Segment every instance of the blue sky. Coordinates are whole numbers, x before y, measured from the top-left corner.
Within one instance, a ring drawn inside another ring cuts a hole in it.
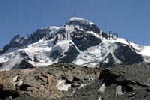
[[[37,29],[40,28],[53,25],[60,26],[64,24],[73,16],[82,17],[92,21],[97,24],[98,27],[103,30],[107,32],[111,30],[112,31],[116,33],[121,37],[125,38],[136,43],[144,45],[150,45],[150,32],[149,34],[150,28],[150,0],[0,0],[0,47],[9,42],[12,37],[17,34],[19,34],[25,37],[27,33],[31,33]]]

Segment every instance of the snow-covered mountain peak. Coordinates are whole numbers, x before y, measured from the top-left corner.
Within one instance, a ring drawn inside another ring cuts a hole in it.
[[[85,24],[92,24],[90,25],[94,24],[94,23],[86,19],[77,17],[72,17],[72,19],[71,17],[69,21],[72,22],[79,22]]]
[[[91,31],[95,33],[100,33],[100,31],[98,27],[96,26],[97,25],[92,22],[88,20],[83,18],[73,17],[68,21],[70,22],[67,22],[67,25],[72,26],[77,30],[88,31],[90,31],[91,33]]]
[[[0,70],[7,70],[21,68],[29,68],[46,66],[50,65],[54,63],[73,63],[79,65],[83,65],[91,67],[97,67],[101,65],[102,64],[127,64],[143,62],[143,61],[150,62],[150,47],[146,46],[141,46],[139,45],[122,38],[110,39],[108,34],[99,29],[96,25],[90,21],[86,20],[86,19],[74,17],[69,20],[65,25],[61,27],[53,26],[48,27],[39,29],[34,32],[30,34],[28,34],[28,38],[25,38],[17,35],[10,41],[8,45],[4,46],[4,47],[0,52],[1,53],[0,58]]]

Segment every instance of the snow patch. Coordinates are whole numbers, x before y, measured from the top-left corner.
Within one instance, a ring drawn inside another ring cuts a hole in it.
[[[101,95],[98,100],[103,100]]]
[[[106,83],[103,83],[99,90],[97,90],[103,93],[105,92],[106,85],[104,84]]]
[[[71,86],[71,84],[66,84],[66,80],[59,80],[58,79],[57,84],[56,86],[58,90],[63,91],[68,91],[68,90]]]
[[[116,87],[116,96],[119,96],[124,94],[122,91],[122,85],[121,87],[120,85]]]

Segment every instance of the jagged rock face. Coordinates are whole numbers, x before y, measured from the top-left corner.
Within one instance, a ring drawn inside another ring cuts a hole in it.
[[[92,31],[96,33],[100,33],[100,30],[99,29],[95,24],[83,23],[79,21],[71,21],[67,24],[69,25],[73,25],[77,26],[77,25],[81,28],[83,28],[83,30],[88,31]]]
[[[62,34],[66,33],[66,29],[64,28],[60,28],[57,33],[58,34]]]
[[[71,42],[65,43],[63,45],[59,45],[55,46],[52,48],[52,52],[50,54],[50,58],[53,60],[58,60],[58,63],[72,63],[73,60],[76,59],[76,58],[79,53],[79,52],[76,47],[74,43],[73,45],[73,42],[69,41]]]
[[[78,48],[82,51],[83,51],[92,46],[98,45],[101,41],[101,39],[97,37],[92,34],[91,34],[87,32],[92,32],[98,34],[100,33],[100,31],[98,27],[93,23],[87,20],[80,18],[72,18],[66,25],[72,26],[73,28],[71,33],[70,33],[72,41],[73,41]]]
[[[71,45],[67,52],[63,53],[65,54],[64,58],[63,56],[59,58],[59,61],[57,62],[62,63],[72,63],[73,60],[76,59],[76,58],[79,53],[79,52],[75,47],[75,45]]]
[[[107,63],[103,63],[99,66],[103,67],[102,66],[104,67],[105,65],[106,67],[110,66],[114,64],[116,64],[115,60],[112,54],[110,52],[105,59],[107,59],[108,62]]]
[[[144,61],[142,56],[141,55],[136,53],[132,48],[127,45],[124,45],[120,43],[117,43],[118,47],[114,52],[114,54],[118,59],[124,63],[128,64],[135,63],[143,62]]]
[[[24,39],[26,38],[19,36],[21,35],[16,35],[9,43],[9,44],[4,46],[2,53],[4,53],[10,50],[11,52],[11,48],[13,51],[13,49],[17,49],[23,47],[28,44],[28,39]]]
[[[38,42],[39,40],[44,38],[45,39],[51,39],[52,37],[50,34],[50,32],[54,29],[52,28],[53,29],[46,28],[44,29],[39,29],[35,31],[37,32],[33,32],[33,33],[29,35],[30,34],[27,34],[27,38],[22,37],[19,35],[14,36],[10,42],[8,42],[10,43],[4,46],[2,51],[0,51],[0,54],[2,54],[10,50],[11,48],[12,50],[15,49],[13,50],[18,49],[24,47],[32,43]]]
[[[19,64],[14,66],[12,69],[30,69],[35,67],[31,64],[27,62],[29,61],[23,60],[22,60],[20,64],[19,62]]]
[[[83,51],[92,46],[94,46],[98,45],[101,41],[102,43],[101,39],[98,38],[90,34],[86,33],[82,33],[74,32],[75,33],[71,33],[75,36],[71,38],[73,39],[72,40],[81,51]]]
[[[80,18],[71,18],[69,22],[67,24],[69,25],[78,26],[78,28],[80,28],[81,30],[81,28],[86,31],[91,31],[95,33],[100,33],[100,31],[98,27],[93,23],[87,20]]]
[[[35,31],[37,32],[35,32],[29,36],[29,40],[31,44],[32,43],[39,41],[41,39],[46,38],[50,38],[49,32],[50,34],[51,30],[47,28],[45,29],[39,29]]]
[[[128,45],[118,42],[112,43],[107,42],[109,43],[102,43],[100,44],[101,48],[101,52],[102,56],[104,59],[102,61],[102,65],[103,63],[107,65],[107,66],[110,65],[119,63],[124,64],[129,64],[142,62],[144,61],[143,57],[139,54],[137,54],[133,48]]]
[[[21,58],[25,58],[22,60],[21,61],[21,62],[14,66],[12,69],[23,69],[34,68],[34,66],[27,61],[32,60],[30,58],[25,52],[21,51],[20,50],[20,54],[19,52]]]
[[[16,35],[10,42],[10,44],[9,42],[10,47],[15,48],[15,47],[19,47],[21,44],[22,43],[24,42],[24,38],[19,35]]]

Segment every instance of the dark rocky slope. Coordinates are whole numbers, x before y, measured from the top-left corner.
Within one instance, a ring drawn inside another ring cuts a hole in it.
[[[28,99],[33,100],[39,100],[43,99],[48,100],[149,100],[150,98],[150,64],[140,63],[141,64],[125,65],[120,65],[112,66],[107,69],[99,68],[91,68],[78,66],[71,64],[55,64],[45,68],[32,69],[14,70],[10,71],[0,72],[0,91],[2,95],[0,95],[0,99],[12,98],[16,100],[21,100],[19,99],[26,100]],[[64,90],[60,90],[57,86],[59,80],[64,80],[64,85],[69,86],[68,91]],[[104,92],[100,91],[99,92],[100,88],[104,82],[106,87]],[[122,94],[116,94],[116,90],[121,86]],[[16,81],[14,83],[13,79],[14,80],[16,76],[18,76]],[[22,81],[22,83],[20,86],[18,82],[19,82]]]

